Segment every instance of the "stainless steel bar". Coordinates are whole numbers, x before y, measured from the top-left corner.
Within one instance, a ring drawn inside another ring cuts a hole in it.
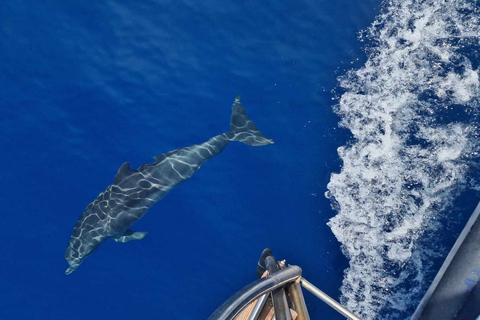
[[[290,312],[290,310],[286,297],[285,290],[283,287],[277,289],[272,292],[273,298],[273,303],[275,315],[275,319],[278,320],[292,320]]]
[[[268,294],[265,294],[258,299],[257,303],[254,308],[251,315],[250,314],[249,320],[257,320],[268,298]]]
[[[307,290],[313,294],[318,298],[347,318],[351,320],[362,320],[339,303],[319,289],[302,277],[300,280],[301,285]]]
[[[280,288],[273,290],[272,293],[273,306],[275,314],[275,320],[291,320],[290,312],[284,288],[280,286]],[[280,270],[278,263],[274,257],[272,255],[265,257],[265,264],[268,271],[270,275],[273,275]]]
[[[295,307],[295,311],[296,311],[298,315],[297,320],[310,320],[307,308],[305,302],[301,287],[299,281],[297,281],[288,286],[288,291],[290,296]]]

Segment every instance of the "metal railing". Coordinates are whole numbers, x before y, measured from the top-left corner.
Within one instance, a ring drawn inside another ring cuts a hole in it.
[[[309,282],[301,276],[302,272],[301,268],[293,265],[278,270],[264,278],[256,280],[239,291],[222,305],[212,314],[208,320],[232,320],[238,315],[251,303],[258,299],[255,306],[248,319],[251,320],[257,320],[261,313],[268,299],[272,301],[276,320],[291,320],[290,308],[287,298],[291,301],[291,305],[297,316],[297,320],[310,320],[301,287],[306,289],[329,306],[350,320],[360,320],[360,318],[351,312],[339,303]]]
[[[300,281],[301,285],[307,290],[313,294],[328,305],[344,316],[348,319],[355,320],[362,320],[347,309],[342,305],[332,298],[316,287],[305,279],[301,277]]]

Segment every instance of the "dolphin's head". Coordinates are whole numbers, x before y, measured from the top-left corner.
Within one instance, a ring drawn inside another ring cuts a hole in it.
[[[80,265],[82,261],[78,262],[74,261],[68,261],[68,262],[70,266],[65,272],[66,275],[68,275],[77,269]]]
[[[78,250],[74,249],[71,245],[67,249],[65,254],[65,258],[69,264],[69,268],[65,271],[65,274],[68,275],[74,271],[80,266],[83,261],[84,257],[81,256]]]
[[[81,264],[85,258],[95,251],[101,243],[107,239],[106,237],[96,236],[92,233],[88,233],[82,237],[77,237],[73,235],[70,239],[65,255],[65,259],[66,259],[70,266],[65,272],[67,275],[71,273],[77,269]]]

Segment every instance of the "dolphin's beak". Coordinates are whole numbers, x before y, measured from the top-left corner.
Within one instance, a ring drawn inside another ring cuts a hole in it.
[[[74,267],[69,267],[65,272],[66,275],[68,275],[72,273],[74,270],[75,272],[76,267],[72,268]]]
[[[80,265],[80,263],[74,263],[73,261],[73,263],[69,261],[70,266],[65,272],[66,275],[69,275],[70,274],[77,269]]]

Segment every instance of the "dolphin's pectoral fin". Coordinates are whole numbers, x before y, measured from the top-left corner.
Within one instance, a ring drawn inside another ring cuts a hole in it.
[[[124,234],[116,238],[115,239],[116,242],[124,243],[128,242],[132,240],[140,240],[144,238],[148,233],[149,232],[136,232],[129,229],[124,233]]]

